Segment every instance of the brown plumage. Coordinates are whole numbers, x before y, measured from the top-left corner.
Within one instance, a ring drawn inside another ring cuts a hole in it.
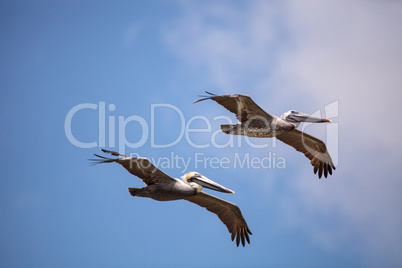
[[[194,101],[193,104],[206,100],[210,99],[215,101],[224,107],[231,112],[235,114],[237,118],[240,122],[244,122],[251,119],[257,115],[264,117],[272,121],[272,116],[266,112],[261,108],[247,95],[234,94],[230,95],[223,95],[219,96],[206,91],[206,93],[213,96],[203,96],[204,98]]]
[[[323,173],[326,179],[328,174],[332,175],[332,169],[336,169],[334,164],[328,152],[325,144],[320,140],[308,134],[303,132],[296,129],[291,130],[276,136],[276,138],[289,145],[293,147],[298,151],[303,153],[307,158],[311,160],[311,165],[314,166],[314,174],[318,173],[320,179]]]
[[[184,199],[205,208],[209,211],[216,214],[220,219],[226,226],[231,234],[232,242],[236,236],[236,245],[239,246],[240,239],[243,246],[245,245],[245,239],[250,244],[249,234],[252,234],[245,221],[239,208],[234,204],[203,192],[201,192],[196,195],[189,197],[185,197]]]
[[[183,176],[183,181],[172,177],[161,171],[146,158],[142,157],[131,157],[107,150],[101,149],[103,152],[108,153],[114,156],[119,156],[119,158],[114,159],[97,155],[98,159],[90,159],[94,165],[98,164],[115,162],[121,164],[127,171],[143,180],[146,186],[142,188],[129,188],[130,194],[134,196],[145,197],[160,201],[167,201],[184,199],[205,208],[209,211],[217,215],[221,221],[225,224],[231,234],[232,242],[236,236],[236,245],[239,246],[240,241],[244,247],[246,241],[250,244],[249,234],[252,234],[239,208],[234,204],[214,196],[201,192],[202,187],[196,182],[203,179],[208,182],[213,183],[213,187],[218,187],[220,191],[233,193],[233,191],[211,181],[200,174],[195,172],[190,172]]]
[[[231,112],[234,113],[239,121],[239,123],[232,125],[221,125],[222,131],[228,134],[237,135],[243,135],[251,137],[266,138],[275,137],[288,145],[292,146],[298,151],[303,153],[310,160],[314,168],[314,173],[318,173],[318,177],[332,175],[332,170],[336,169],[334,164],[327,150],[325,143],[319,139],[301,131],[297,130],[297,126],[303,121],[319,123],[324,122],[331,122],[327,119],[311,117],[306,119],[308,115],[292,111],[285,113],[280,117],[269,114],[262,109],[247,95],[242,95],[236,94],[219,96],[206,91],[210,96],[202,96],[203,98],[196,101],[194,103],[210,99],[221,105]],[[301,118],[305,119],[297,119],[297,115]],[[315,119],[317,121],[306,121]]]

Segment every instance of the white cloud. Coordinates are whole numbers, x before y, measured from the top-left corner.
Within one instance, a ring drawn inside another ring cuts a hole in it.
[[[364,135],[360,135],[361,131],[348,133],[356,136],[363,145],[380,139],[389,146],[402,145],[397,131],[387,132],[387,138],[383,138],[385,128],[394,125],[396,129],[401,130],[400,124],[395,124],[396,115],[402,114],[399,110],[398,103],[402,96],[400,89],[402,82],[400,71],[402,67],[402,51],[398,44],[402,43],[401,19],[402,15],[402,4],[397,2],[374,2],[333,4],[321,4],[299,5],[300,2],[292,2],[289,18],[291,31],[296,44],[295,49],[286,54],[281,62],[280,73],[286,81],[296,80],[297,84],[290,85],[310,94],[318,101],[326,103],[339,98],[342,111],[342,126],[351,129],[358,127],[368,128]]]
[[[402,215],[399,205],[402,200],[399,192],[402,185],[397,177],[402,143],[399,138],[402,129],[396,118],[401,114],[399,110],[401,77],[398,73],[402,70],[402,51],[398,45],[402,42],[401,19],[402,4],[397,2],[310,3],[301,5],[295,1],[290,6],[289,23],[295,46],[282,60],[278,74],[289,83],[288,87],[295,87],[313,97],[315,101],[325,104],[336,99],[340,104],[339,124],[340,128],[340,164],[335,176],[329,179],[338,180],[329,188],[313,182],[307,178],[301,178],[295,189],[299,196],[307,204],[321,204],[313,207],[317,215],[324,215],[329,211],[337,211],[333,218],[342,217],[335,231],[329,230],[325,233],[329,242],[355,237],[366,253],[367,263],[373,263],[380,253],[386,255],[390,264],[402,263],[399,253],[402,246]],[[338,235],[338,230],[344,230],[343,236]],[[320,230],[320,226],[315,226],[313,230]]]
[[[244,83],[244,77],[249,77],[253,75],[266,76],[266,74],[258,74],[262,66],[270,65],[270,62],[275,60],[275,56],[272,52],[278,33],[276,29],[277,11],[281,6],[277,4],[258,1],[242,10],[235,6],[225,5],[221,2],[214,1],[206,5],[194,2],[183,2],[184,15],[177,21],[173,30],[167,32],[165,38],[173,51],[189,60],[193,64],[207,67],[214,83],[223,88],[239,88],[239,84]],[[234,77],[235,73],[242,75]]]
[[[400,253],[402,246],[401,184],[398,170],[402,148],[399,104],[401,100],[402,71],[402,2],[396,1],[289,1],[284,5],[263,1],[252,1],[242,8],[217,4],[195,6],[184,4],[185,14],[166,37],[171,48],[192,64],[207,68],[211,80],[221,87],[234,90],[247,85],[248,93],[263,107],[270,107],[270,111],[293,108],[302,109],[306,112],[312,112],[334,101],[339,101],[339,165],[333,176],[325,180],[312,179],[312,169],[306,160],[302,162],[296,152],[287,159],[288,168],[300,168],[299,179],[290,186],[293,196],[285,196],[280,203],[286,214],[282,220],[289,226],[308,232],[317,242],[328,248],[338,247],[350,239],[352,244],[361,248],[362,256],[368,264],[375,266],[376,262],[387,261],[389,265],[402,264]],[[319,224],[321,216],[333,223],[330,227]]]

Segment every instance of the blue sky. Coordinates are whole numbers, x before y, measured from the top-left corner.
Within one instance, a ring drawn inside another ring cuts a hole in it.
[[[0,81],[2,92],[0,143],[2,148],[0,190],[0,266],[5,267],[185,267],[189,266],[254,267],[399,267],[402,263],[402,222],[399,165],[402,150],[400,116],[402,54],[401,3],[394,1],[337,2],[253,1],[136,1],[111,4],[107,2],[2,1],[0,5]],[[174,155],[189,160],[189,168],[169,166],[163,171],[177,178],[185,172],[195,170],[235,191],[235,195],[205,191],[238,204],[252,232],[251,244],[237,249],[225,227],[213,213],[185,201],[163,202],[129,196],[126,187],[142,187],[142,182],[117,165],[88,166],[88,159],[100,148],[78,148],[66,137],[65,120],[70,110],[77,105],[96,105],[97,109],[82,109],[73,116],[71,128],[74,137],[81,142],[99,142],[99,107],[105,103],[106,148],[158,159]],[[231,137],[216,133],[222,121],[213,119],[222,115],[235,119],[228,111],[211,101],[192,104],[204,90],[220,94],[242,93],[250,95],[265,111],[278,115],[290,109],[332,117],[333,125],[306,126],[306,132],[325,140],[338,168],[328,179],[318,179],[305,156],[278,142],[274,149],[271,140],[249,140],[256,145],[268,144],[269,148],[255,148],[247,143],[245,138],[234,138],[233,146],[219,148],[212,143],[225,144]],[[286,168],[233,167],[236,156],[262,159],[270,155],[286,161]],[[208,163],[204,166],[195,162],[196,153],[201,157],[230,158],[229,167],[214,168]],[[169,144],[181,135],[180,129],[211,128],[203,133],[189,133],[167,148],[155,148],[151,141],[152,123],[155,144]],[[134,144],[144,139],[144,143],[136,148],[125,147],[119,135]],[[129,118],[142,119],[146,126],[131,121],[122,129],[122,122]],[[109,144],[111,124],[115,126],[113,143]],[[162,104],[177,108],[156,107],[152,117],[152,106]],[[207,148],[196,148],[190,143],[205,144]]]

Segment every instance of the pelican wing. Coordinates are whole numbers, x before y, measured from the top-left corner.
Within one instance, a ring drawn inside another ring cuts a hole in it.
[[[231,95],[223,95],[219,96],[206,91],[207,95],[208,94],[212,96],[205,96],[205,98],[200,99],[194,102],[195,103],[205,100],[211,99],[224,107],[228,110],[236,115],[237,119],[241,122],[247,121],[249,119],[260,116],[265,118],[272,119],[271,115],[267,113],[261,108],[252,100],[250,96],[246,95],[233,94]]]
[[[149,185],[157,183],[162,183],[173,182],[176,180],[160,170],[150,162],[147,158],[143,157],[131,157],[124,155],[122,155],[116,152],[100,149],[104,152],[116,156],[120,156],[120,158],[114,158],[116,159],[100,156],[101,155],[93,154],[100,158],[96,159],[90,159],[94,165],[105,163],[110,163],[115,162],[120,164],[128,171],[132,174],[142,179],[146,185]]]
[[[285,143],[293,147],[298,151],[304,153],[305,156],[311,160],[311,163],[314,167],[314,174],[318,173],[320,179],[323,173],[325,178],[326,178],[328,174],[332,175],[332,169],[336,169],[334,164],[327,150],[326,146],[323,141],[299,130],[294,129],[293,130],[284,132],[275,137]]]
[[[249,244],[250,243],[249,234],[252,234],[248,227],[246,222],[242,215],[240,209],[234,204],[214,196],[208,194],[203,192],[196,194],[196,195],[184,198],[186,200],[205,208],[209,211],[216,214],[220,219],[227,227],[231,234],[232,242],[236,236],[236,243],[239,247],[240,239],[244,248],[246,239]]]

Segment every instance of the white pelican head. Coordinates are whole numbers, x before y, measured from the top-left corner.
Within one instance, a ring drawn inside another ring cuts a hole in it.
[[[295,111],[296,110],[290,110],[281,115],[281,119],[286,121],[294,125],[296,129],[300,124],[300,122],[323,123],[326,122],[331,122],[331,120],[322,118],[316,117],[310,115]]]
[[[216,191],[235,194],[233,193],[235,192],[215,182],[196,172],[189,172],[181,177],[182,180],[186,183],[196,188],[198,193],[202,190],[203,187],[211,189]]]

